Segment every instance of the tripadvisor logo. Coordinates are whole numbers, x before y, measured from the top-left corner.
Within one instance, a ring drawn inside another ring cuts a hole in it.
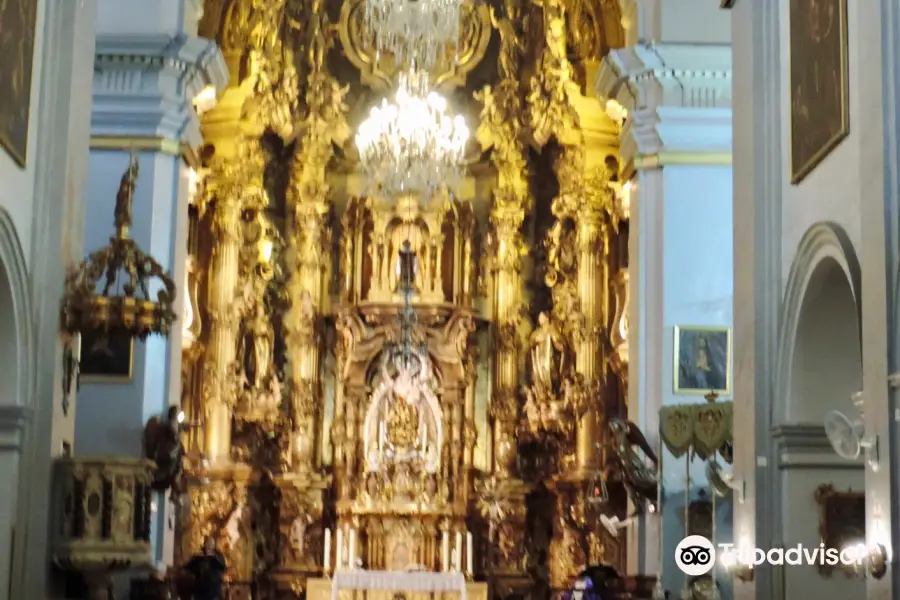
[[[675,552],[675,561],[679,569],[688,576],[701,576],[712,570],[715,565],[717,557],[725,564],[741,564],[757,566],[765,564],[777,566],[798,566],[802,565],[835,566],[839,564],[849,566],[858,566],[867,559],[868,553],[864,545],[850,546],[840,550],[833,548],[826,548],[824,544],[812,547],[806,547],[801,544],[785,548],[774,548],[767,550],[756,548],[738,548],[729,543],[719,543],[718,548],[705,536],[693,535],[685,538],[677,545]]]

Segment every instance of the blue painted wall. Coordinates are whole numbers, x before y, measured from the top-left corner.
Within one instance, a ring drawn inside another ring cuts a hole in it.
[[[733,287],[732,170],[730,166],[669,166],[663,168],[664,196],[663,210],[664,288],[664,351],[663,372],[664,406],[705,401],[702,396],[686,396],[674,393],[674,331],[676,326],[733,326]],[[675,564],[674,549],[685,533],[685,509],[686,457],[678,459],[664,451],[663,460],[665,497],[663,507],[663,558],[664,586],[677,596],[684,583],[684,577]],[[730,542],[732,538],[732,497],[717,501],[716,536],[718,542]],[[691,465],[691,500],[697,500],[703,488],[708,501],[711,495],[704,471],[704,462],[695,458]],[[724,599],[732,598],[731,576],[719,572]]]

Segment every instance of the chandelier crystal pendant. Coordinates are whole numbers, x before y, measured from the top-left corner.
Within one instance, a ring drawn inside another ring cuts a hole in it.
[[[451,48],[455,49],[458,43],[460,27],[460,0],[365,0],[365,23],[368,35],[375,40],[377,53],[390,52],[398,65],[413,65],[424,70],[431,70],[442,56],[446,55]]]
[[[361,171],[367,180],[367,193],[379,193],[389,199],[405,193],[420,193],[426,202],[433,193],[442,188],[454,189],[465,175],[465,150],[470,134],[462,115],[449,115],[446,98],[429,89],[427,75],[420,72],[402,76],[393,103],[385,99],[380,106],[373,107],[368,118],[360,125],[355,141],[359,151]]]

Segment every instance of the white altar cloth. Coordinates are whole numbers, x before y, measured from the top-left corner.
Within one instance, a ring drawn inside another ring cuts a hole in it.
[[[462,573],[411,572],[399,571],[394,572],[382,571],[350,570],[348,571],[338,571],[333,575],[332,584],[332,600],[337,600],[339,590],[372,590],[427,593],[456,592],[460,593],[461,600],[466,600],[466,579]]]

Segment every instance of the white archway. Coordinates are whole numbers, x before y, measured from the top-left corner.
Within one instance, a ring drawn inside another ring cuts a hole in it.
[[[31,378],[33,343],[29,298],[29,285],[25,257],[9,213],[0,208],[0,381],[4,382],[0,389],[0,407],[8,406],[31,407]]]
[[[771,539],[778,540],[787,548],[799,544],[816,548],[820,543],[818,506],[815,499],[817,487],[829,483],[839,490],[863,490],[865,479],[861,461],[844,460],[833,451],[824,435],[823,417],[831,410],[840,410],[852,418],[856,415],[850,396],[862,388],[862,353],[860,329],[860,269],[851,243],[842,229],[831,223],[819,223],[809,229],[799,244],[789,276],[783,304],[775,401],[772,413],[776,434],[774,454],[777,458],[768,500],[774,516]],[[775,584],[776,598],[788,600],[801,595],[817,596],[823,600],[865,596],[864,581],[841,576],[823,577],[816,566],[802,565],[779,570]]]
[[[810,228],[800,242],[788,279],[781,314],[778,372],[776,378],[773,425],[802,422],[819,424],[826,411],[839,406],[830,397],[849,385],[856,387],[837,400],[845,409],[849,404],[849,394],[861,388],[860,301],[860,267],[851,243],[841,228],[831,223],[819,223]],[[829,389],[821,384],[832,379],[838,382],[838,387]],[[833,364],[835,370],[825,373],[817,370]]]

